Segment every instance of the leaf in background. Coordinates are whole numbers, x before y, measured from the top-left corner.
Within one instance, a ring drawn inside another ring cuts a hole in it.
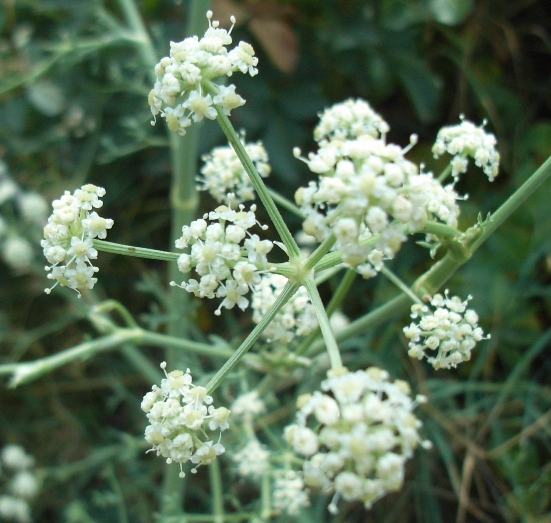
[[[416,25],[425,21],[429,18],[426,8],[421,1],[405,2],[402,0],[383,0],[379,9],[381,24],[385,28],[397,31],[401,31],[413,25]]]
[[[516,185],[520,186],[541,163],[551,155],[551,120],[538,122],[526,129],[519,147],[519,155],[522,159],[519,167],[514,171],[513,178]],[[542,187],[531,196],[529,202],[523,206],[533,217],[533,234],[532,241],[534,245],[543,245],[548,244],[551,234],[551,221],[549,217],[549,204],[551,189],[551,181],[548,180]]]
[[[406,55],[396,53],[392,53],[387,56],[393,69],[405,88],[420,118],[424,122],[428,122],[432,121],[436,118],[441,89],[441,82],[430,71],[422,60],[410,54]]]

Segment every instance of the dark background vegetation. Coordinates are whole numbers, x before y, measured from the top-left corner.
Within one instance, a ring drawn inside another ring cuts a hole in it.
[[[263,139],[274,169],[269,184],[289,197],[310,178],[305,166],[292,157],[291,148],[313,149],[312,130],[321,109],[352,96],[366,99],[390,123],[389,141],[405,145],[413,131],[421,138],[409,156],[437,173],[443,164],[434,162],[429,151],[440,126],[457,122],[460,112],[475,123],[488,119],[487,129],[496,134],[502,159],[501,174],[491,187],[482,173],[472,170],[459,182],[459,191],[470,194],[462,209],[462,226],[497,208],[551,154],[551,2],[544,0],[315,0],[221,3],[214,6],[222,14],[233,9],[243,23],[234,30],[235,39],[251,41],[261,61],[257,78],[233,78],[248,104],[231,115],[234,127],[246,129],[248,140]],[[360,506],[348,506],[336,521],[509,522],[551,522],[551,437],[550,413],[551,245],[550,186],[547,182],[449,282],[453,294],[475,296],[472,302],[492,340],[481,343],[471,362],[452,372],[437,372],[407,358],[401,328],[406,316],[344,343],[346,359],[358,367],[377,362],[430,397],[428,407],[419,411],[435,449],[418,453],[410,465],[405,490],[379,502],[368,514]],[[3,2],[0,19],[0,155],[18,184],[52,199],[89,181],[107,188],[103,215],[116,219],[109,240],[160,249],[168,249],[170,162],[163,125],[151,126],[147,95],[151,87],[133,43],[115,30],[124,25],[116,0],[16,0]],[[34,509],[36,521],[100,522],[123,521],[123,504],[130,522],[152,522],[163,465],[125,435],[139,438],[145,425],[138,399],[151,386],[116,353],[105,353],[88,362],[70,365],[14,391],[3,387],[0,394],[0,443],[19,442],[50,473]],[[86,318],[87,311],[69,291],[44,296],[45,279],[38,245],[34,268],[18,273],[0,261],[0,362],[34,359],[67,348],[96,334]],[[118,299],[148,327],[163,330],[166,319],[166,268],[162,263],[119,258],[102,252],[97,297]],[[187,1],[145,0],[138,3],[161,57],[168,53],[168,41],[184,38]],[[396,293],[382,278],[358,283],[343,310],[353,319]],[[403,249],[391,266],[408,283],[429,266],[427,253],[413,243]],[[211,304],[200,304],[196,318],[201,329],[227,337],[232,334],[213,321]],[[202,127],[201,154],[224,141],[215,121]],[[325,502],[315,503],[302,519],[323,521]],[[197,511],[208,510],[208,495],[189,489]],[[0,210],[16,221],[18,212],[7,203]],[[155,363],[162,357],[158,349],[146,352]],[[212,204],[204,196],[201,210]],[[208,485],[205,474],[197,484]]]

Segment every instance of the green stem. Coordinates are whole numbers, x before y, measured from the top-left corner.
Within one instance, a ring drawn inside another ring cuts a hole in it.
[[[499,207],[496,212],[491,215],[489,223],[485,225],[482,233],[470,246],[471,252],[475,252],[494,232],[500,226],[551,176],[551,157],[549,157],[509,198],[506,202]]]
[[[330,250],[336,242],[336,238],[332,232],[318,247],[308,258],[305,265],[305,270],[309,271],[316,267],[316,270],[318,264],[322,259]]]
[[[437,179],[438,179],[439,182],[443,183],[450,174],[452,170],[452,166],[451,163],[446,166],[446,167],[440,174]]]
[[[82,343],[74,347],[52,355],[28,362],[12,363],[0,365],[0,375],[13,375],[9,386],[14,387],[31,381],[64,365],[77,360],[85,360],[98,353],[114,349],[128,344],[156,346],[166,348],[177,349],[181,352],[197,354],[210,357],[223,358],[228,358],[234,355],[231,349],[192,341],[168,335],[148,331],[139,328],[117,328],[111,333],[96,339]],[[148,371],[145,375],[149,378],[152,374]]]
[[[326,309],[327,314],[330,318],[334,311],[339,307],[346,296],[352,284],[356,278],[357,274],[353,269],[348,269],[331,298]],[[297,348],[296,353],[298,355],[303,354],[318,337],[320,332],[319,326],[306,337]],[[316,280],[316,285],[320,285],[317,279]]]
[[[67,350],[42,358],[37,359],[30,362],[22,362],[15,364],[0,365],[0,374],[13,374],[8,386],[14,388],[22,384],[30,382],[47,373],[48,373],[61,366],[76,360],[86,360],[91,356],[101,352],[117,348],[123,344],[134,341],[137,334],[133,329],[122,329],[108,335],[86,342]]]
[[[115,311],[119,313],[127,327],[134,328],[139,326],[129,311],[119,302],[113,299],[109,299],[102,302],[98,304],[93,307],[93,312],[95,313],[104,314],[108,312]]]
[[[482,233],[474,239],[469,247],[470,252],[474,253],[508,217],[526,201],[551,175],[551,156],[536,171],[491,217],[490,222],[484,226]],[[338,332],[336,338],[341,341],[368,330],[392,317],[405,313],[410,305],[410,298],[402,294],[353,322]],[[421,296],[426,293],[430,295],[434,294],[467,260],[458,258],[451,253],[449,253],[416,280],[412,286],[414,294]],[[306,355],[310,356],[319,353],[324,349],[322,340],[312,344]],[[338,253],[332,253],[325,256],[316,267],[325,267],[337,261],[332,258]]]
[[[330,325],[329,319],[315,283],[312,277],[305,277],[303,283],[308,292],[313,305],[315,309],[320,328],[328,353],[332,370],[343,367],[339,349],[334,334]]]
[[[257,172],[240,139],[229,120],[220,107],[214,105],[218,115],[217,119],[221,128],[235,151],[239,159],[247,173],[265,208],[270,217],[272,222],[278,233],[281,240],[286,247],[288,255],[292,259],[299,257],[300,251],[292,235],[275,204],[262,178]],[[217,89],[215,85],[211,83],[205,83],[204,87],[211,96],[216,95]]]
[[[409,297],[404,295],[400,295],[354,321],[336,333],[336,337],[337,341],[343,341],[364,332],[397,315],[403,314],[411,303]],[[311,357],[318,354],[324,350],[324,344],[323,340],[318,340],[311,345],[305,356]]]
[[[421,304],[423,303],[418,296],[416,296],[408,286],[396,275],[389,269],[383,265],[383,266],[380,272],[406,295],[415,303]]]
[[[224,509],[223,496],[222,481],[219,460],[215,459],[209,466],[210,491],[213,517],[212,518],[213,523],[223,523],[225,519],[224,516]]]
[[[261,516],[262,520],[267,520],[271,518],[272,514],[272,501],[271,503],[272,486],[270,478],[270,475],[266,473],[262,476],[261,485]]]
[[[158,60],[154,47],[139,11],[134,0],[118,0],[119,5],[128,25],[133,31],[134,41],[140,44],[138,47],[141,61],[144,67],[153,81],[155,80],[154,68]]]
[[[289,281],[283,289],[273,305],[266,314],[240,346],[235,352],[218,371],[209,382],[206,387],[209,394],[212,394],[218,387],[230,371],[236,366],[246,353],[254,344],[264,330],[273,319],[277,313],[297,290],[299,286]]]
[[[173,262],[177,260],[179,256],[178,253],[163,251],[152,249],[132,246],[110,242],[102,240],[94,239],[93,242],[94,247],[99,251],[113,253],[119,255],[167,261]]]
[[[198,198],[196,186],[196,179],[198,172],[198,150],[200,125],[193,125],[184,137],[169,131],[172,173],[171,192],[171,221],[170,248],[175,249],[175,242],[181,235],[182,226],[191,222],[196,216],[198,205]],[[168,329],[170,335],[185,338],[189,336],[191,320],[189,312],[191,297],[187,292],[183,292],[177,287],[171,287],[169,291],[170,303]],[[180,512],[183,502],[185,485],[179,477],[177,467],[166,467],[161,498],[162,502],[162,517],[177,516]],[[201,34],[207,23],[205,15],[210,6],[210,0],[191,0],[187,2],[188,10],[188,18],[184,35],[189,36]],[[168,367],[175,369],[198,366],[197,359],[190,354],[172,350],[167,346],[165,357]],[[173,262],[169,269],[169,277],[171,281],[182,280],[182,276],[178,271],[177,265]]]
[[[462,233],[456,229],[447,225],[441,223],[435,222],[427,222],[423,228],[418,232],[430,233],[442,238],[453,238],[461,235]]]

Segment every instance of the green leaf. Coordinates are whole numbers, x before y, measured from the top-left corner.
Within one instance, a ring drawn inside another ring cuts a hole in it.
[[[430,71],[422,60],[414,56],[395,53],[389,54],[389,62],[392,63],[394,71],[403,85],[415,107],[420,119],[424,122],[428,122],[432,121],[436,118],[441,88],[441,82]]]

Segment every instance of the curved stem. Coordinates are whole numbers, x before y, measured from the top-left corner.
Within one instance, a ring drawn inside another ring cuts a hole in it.
[[[201,343],[168,335],[147,331],[138,327],[133,328],[117,328],[111,333],[52,355],[28,362],[12,363],[0,365],[0,375],[13,375],[9,385],[13,387],[30,382],[64,365],[77,360],[85,360],[96,354],[105,351],[119,348],[129,344],[142,345],[148,345],[179,350],[181,352],[197,354],[218,358],[227,358],[235,355],[230,348]]]

